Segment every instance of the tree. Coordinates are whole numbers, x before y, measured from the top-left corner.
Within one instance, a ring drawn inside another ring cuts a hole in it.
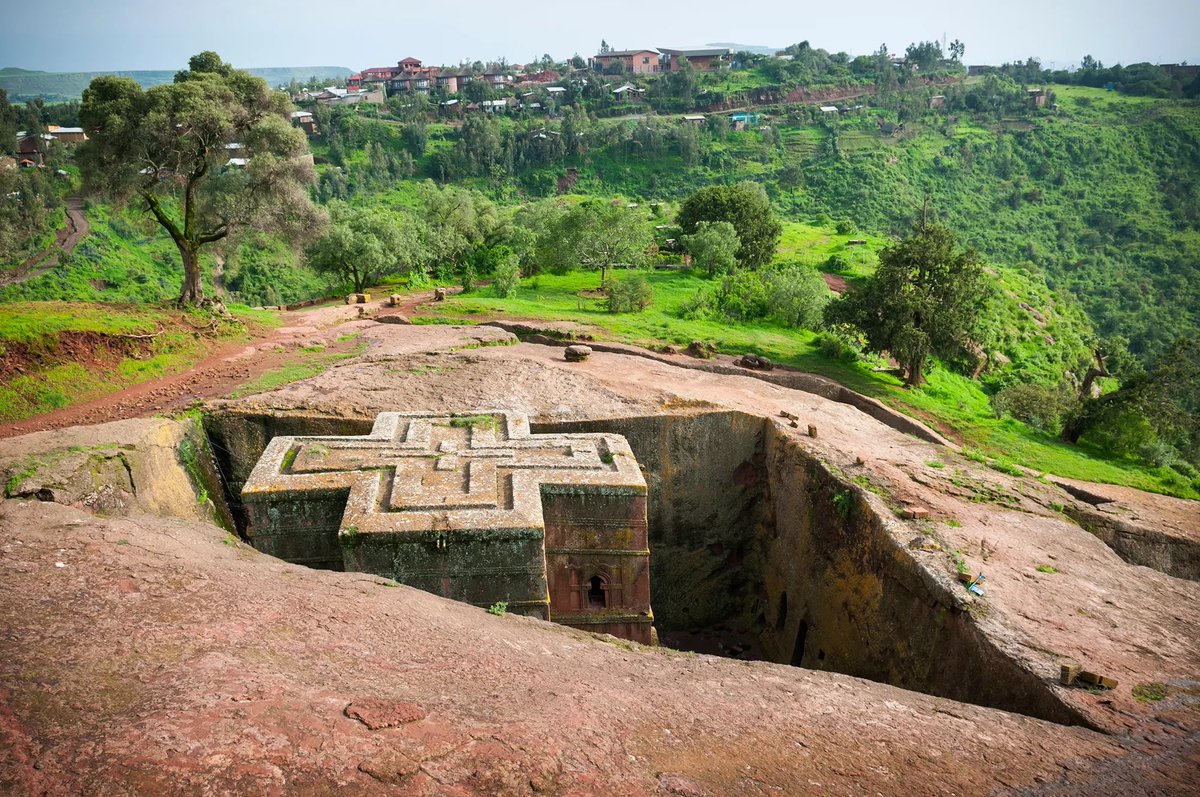
[[[623,207],[593,200],[576,206],[550,224],[539,242],[539,253],[543,261],[552,268],[568,269],[579,266],[601,270],[601,288],[606,284],[607,270],[615,265],[640,263],[651,240],[650,230],[637,213]]]
[[[391,270],[414,270],[422,260],[423,252],[415,220],[380,208],[358,209],[334,202],[331,206],[332,225],[326,234],[308,249],[308,263],[314,270],[350,284],[355,292],[360,293]]]
[[[905,63],[910,66],[916,66],[920,71],[925,72],[932,70],[938,66],[943,59],[943,55],[940,44],[935,41],[925,41],[918,43],[912,43],[906,49]]]
[[[1074,444],[1085,435],[1102,444],[1105,449],[1120,455],[1135,455],[1152,461],[1155,457],[1146,453],[1159,449],[1200,465],[1200,339],[1184,337],[1176,341],[1172,347],[1159,357],[1150,370],[1144,372],[1126,355],[1123,363],[1118,360],[1123,350],[1110,344],[1097,351],[1097,369],[1104,377],[1111,373],[1120,377],[1123,383],[1117,390],[1093,397],[1090,392],[1082,396],[1078,411],[1063,425],[1062,438]],[[1154,465],[1170,463],[1151,461]]]
[[[898,79],[886,43],[884,43],[873,53],[876,91],[881,97],[886,95],[898,87]]]
[[[740,243],[737,258],[742,267],[755,268],[763,266],[772,260],[782,229],[781,224],[772,216],[770,202],[764,189],[756,183],[743,182],[730,186],[708,186],[697,191],[682,204],[676,220],[685,235],[695,234],[701,221],[715,222],[724,221],[733,225]]]
[[[965,50],[965,44],[959,40],[957,38],[949,44],[949,51],[951,56],[951,60],[956,63],[961,63]]]
[[[949,229],[921,221],[911,237],[880,250],[878,269],[860,289],[847,293],[827,306],[824,319],[828,325],[847,323],[859,328],[866,336],[869,347],[874,351],[890,353],[904,367],[906,388],[924,384],[924,365],[929,355],[949,356],[959,351],[974,329],[983,301],[982,268],[975,251],[957,251],[954,237]]]
[[[120,197],[136,196],[177,245],[185,271],[179,302],[190,305],[203,299],[199,255],[202,248],[247,228],[278,231],[296,239],[321,227],[324,216],[310,201],[306,188],[315,179],[305,135],[289,123],[290,102],[285,95],[270,91],[264,81],[222,62],[216,53],[205,52],[191,58],[188,69],[176,74],[174,82],[142,90],[134,80],[112,76],[97,77],[84,92],[79,118],[89,137],[77,153],[86,188]],[[231,159],[227,144],[242,144],[246,159],[239,165]]]
[[[741,243],[732,224],[725,221],[710,222],[702,221],[697,224],[697,230],[694,234],[682,236],[682,242],[696,265],[704,269],[710,277],[720,273],[732,271],[737,264],[736,255]]]
[[[441,278],[461,271],[461,267],[467,263],[467,256],[476,248],[494,246],[507,237],[511,223],[500,218],[495,205],[479,192],[450,186],[439,188],[427,181],[418,186],[418,195],[421,201],[423,222],[422,237],[427,255]]]

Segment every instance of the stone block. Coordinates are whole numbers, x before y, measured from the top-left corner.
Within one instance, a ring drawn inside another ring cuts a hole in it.
[[[652,639],[647,538],[647,492],[645,480],[625,439],[613,434],[531,434],[528,419],[520,413],[496,411],[462,415],[382,413],[369,435],[344,437],[275,437],[241,489],[248,522],[247,537],[256,548],[286,560],[325,568],[374,573],[429,592],[484,607],[505,601],[511,611],[648,642]]]
[[[925,520],[929,518],[929,511],[927,508],[918,506],[905,506],[902,510],[902,515],[905,519],[918,520]]]
[[[1115,689],[1118,684],[1117,680],[1103,675],[1088,671],[1080,671],[1077,677],[1079,681],[1108,689]]]
[[[1069,686],[1073,684],[1080,674],[1081,670],[1081,666],[1075,662],[1068,662],[1061,665],[1060,670],[1060,682],[1062,685]]]
[[[589,347],[584,345],[569,345],[564,351],[564,356],[567,362],[581,362],[587,360],[591,355],[593,350]]]

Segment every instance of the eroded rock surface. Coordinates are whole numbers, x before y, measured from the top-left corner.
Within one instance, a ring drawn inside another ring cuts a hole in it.
[[[1195,739],[1167,726],[1140,739],[1123,739],[939,699],[837,674],[632,647],[527,618],[501,617],[365,575],[306,570],[257,553],[210,526],[161,518],[101,518],[59,505],[11,500],[0,503],[0,623],[7,649],[0,661],[0,786],[10,794],[500,795],[569,794],[665,795],[931,793],[1187,793],[1196,789],[1200,760]],[[1185,711],[1164,703],[1160,714]]]
[[[207,473],[210,466],[206,442],[194,422],[180,422],[158,418],[116,421],[94,426],[80,426],[54,431],[40,432],[0,441],[0,475],[7,498],[30,497],[112,514],[148,513],[188,519],[211,520],[216,517],[213,504],[205,493],[204,481],[216,484],[215,473]]]

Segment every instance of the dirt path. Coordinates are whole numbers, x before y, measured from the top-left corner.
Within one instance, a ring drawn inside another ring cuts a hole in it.
[[[89,234],[90,228],[83,210],[82,199],[76,195],[66,199],[66,226],[57,232],[55,241],[51,246],[27,260],[20,266],[0,275],[0,287],[23,282],[41,276],[58,264],[62,254],[70,254],[82,239]]]
[[[358,323],[358,307],[330,303],[283,314],[284,325],[254,339],[221,343],[208,356],[184,372],[134,385],[111,394],[49,413],[17,421],[0,423],[0,439],[33,432],[182,410],[199,400],[224,396],[267,372],[298,359],[298,347],[320,345],[326,354],[350,351],[357,344],[353,341],[336,341],[351,332]],[[404,306],[388,312],[412,311],[418,304],[432,299],[432,291],[412,296]],[[379,309],[379,303],[373,302],[370,309]]]

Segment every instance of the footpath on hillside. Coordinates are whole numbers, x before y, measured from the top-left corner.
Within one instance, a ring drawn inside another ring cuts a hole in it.
[[[0,272],[0,287],[23,282],[45,274],[59,263],[63,255],[69,255],[90,230],[89,224],[83,211],[82,199],[76,195],[66,199],[66,225],[57,232],[55,240],[50,246],[27,260],[16,268]]]
[[[183,411],[199,400],[226,396],[270,372],[295,363],[299,349],[319,349],[324,356],[351,352],[357,344],[351,339],[362,305],[327,304],[284,313],[282,326],[253,339],[222,344],[186,371],[134,385],[89,401],[30,418],[0,423],[0,439],[40,431]],[[410,296],[400,307],[384,309],[371,315],[407,314],[434,297],[431,291]]]

